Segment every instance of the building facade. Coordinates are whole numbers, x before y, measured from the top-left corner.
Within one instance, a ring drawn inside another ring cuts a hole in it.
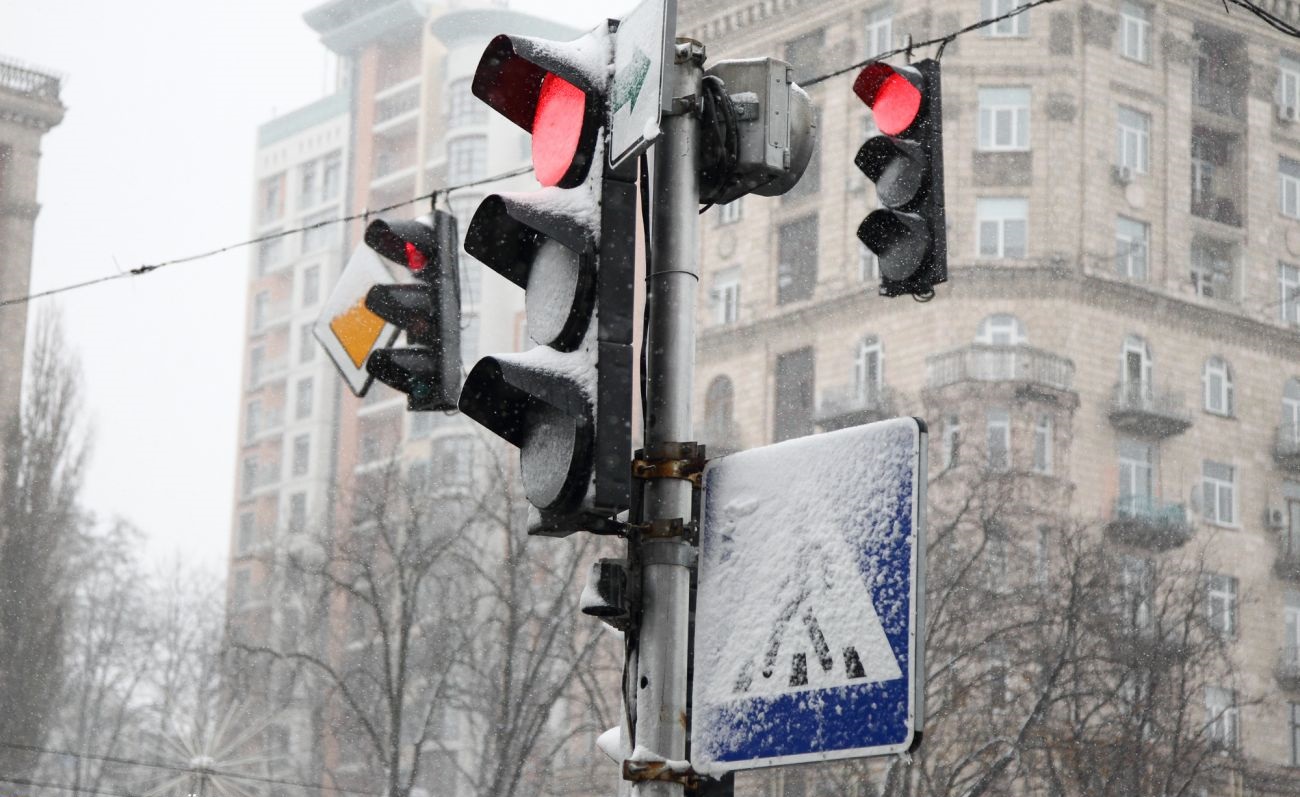
[[[0,57],[0,294],[7,298],[27,295],[31,268],[35,222],[40,208],[37,199],[37,191],[41,141],[44,135],[61,122],[65,109],[60,99],[61,78]],[[7,307],[0,317],[0,335],[5,342],[0,352],[0,417],[8,418],[19,410],[24,365],[24,345],[27,321],[26,304]]]
[[[696,402],[699,434],[714,449],[735,450],[893,415],[916,414],[930,423],[932,474],[961,460],[1033,485],[1045,509],[1092,523],[1134,573],[1188,556],[1203,568],[1205,612],[1226,636],[1238,677],[1195,695],[1203,735],[1242,759],[1233,776],[1197,784],[1206,793],[1286,794],[1300,788],[1300,510],[1300,415],[1300,198],[1300,47],[1250,16],[1188,3],[1119,1],[1046,6],[953,40],[942,54],[949,281],[928,304],[876,295],[877,266],[854,232],[876,203],[872,186],[852,165],[857,149],[874,130],[869,112],[850,91],[853,73],[810,88],[819,119],[819,148],[800,185],[781,198],[748,197],[704,215]],[[707,43],[710,60],[769,55],[786,59],[805,81],[903,44],[937,37],[1016,7],[1014,3],[939,0],[904,2],[682,2],[678,33]],[[820,793],[796,771],[752,786],[789,794]],[[1300,6],[1286,2],[1275,8],[1288,19],[1300,19]]]

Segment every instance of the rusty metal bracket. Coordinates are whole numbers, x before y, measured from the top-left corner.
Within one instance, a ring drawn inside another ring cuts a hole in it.
[[[682,784],[689,789],[696,789],[701,781],[701,776],[691,768],[681,771],[670,768],[667,761],[655,761],[637,762],[625,760],[622,767],[622,779],[636,783],[645,782],[670,782]]]
[[[632,464],[632,477],[639,480],[645,480],[669,478],[690,481],[695,489],[700,489],[704,467],[707,461],[705,445],[694,442],[670,442],[640,450],[636,454]]]

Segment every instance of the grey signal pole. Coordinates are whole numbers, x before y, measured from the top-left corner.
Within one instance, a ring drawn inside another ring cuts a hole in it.
[[[654,146],[652,221],[646,314],[648,319],[646,346],[647,405],[644,446],[649,451],[660,445],[693,441],[692,401],[695,348],[694,316],[698,283],[699,101],[705,48],[696,41],[678,39],[674,64],[669,65],[674,111],[663,114],[662,134]],[[676,535],[642,537],[639,550],[642,565],[641,608],[636,676],[630,686],[636,690],[636,743],[670,760],[686,758],[689,584],[695,556],[694,547],[680,532],[692,519],[692,483],[679,478],[657,478],[646,481],[643,500],[644,522],[681,520]],[[681,797],[683,784],[663,781],[640,781],[633,788],[637,797]]]

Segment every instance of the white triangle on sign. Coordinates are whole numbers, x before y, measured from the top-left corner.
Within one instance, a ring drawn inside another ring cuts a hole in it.
[[[725,674],[737,695],[755,696],[780,694],[896,680],[903,675],[891,647],[852,549],[835,534],[795,535],[806,542],[797,555],[796,565],[784,581],[769,586],[753,598],[766,602],[768,621],[745,633],[751,653],[738,659],[734,672]]]

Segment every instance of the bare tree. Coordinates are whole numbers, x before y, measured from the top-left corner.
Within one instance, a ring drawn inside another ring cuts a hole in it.
[[[14,745],[41,746],[46,738],[62,682],[67,617],[73,597],[67,565],[87,524],[78,503],[86,445],[81,416],[79,368],[64,346],[60,327],[54,315],[41,317],[31,344],[23,405],[17,417],[6,419],[0,475],[0,640],[0,732],[0,739]],[[17,776],[30,771],[36,762],[33,753],[12,746],[0,748],[0,772]]]

